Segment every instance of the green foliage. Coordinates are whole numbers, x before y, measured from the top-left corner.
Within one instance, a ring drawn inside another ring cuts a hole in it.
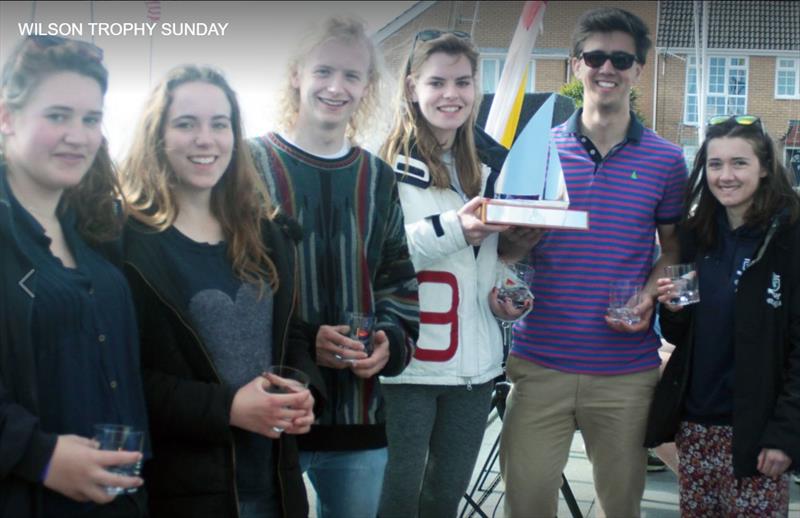
[[[574,101],[576,108],[582,107],[583,101],[583,84],[576,76],[571,81],[562,85],[558,93],[570,98]],[[630,103],[631,109],[639,120],[643,124],[645,119],[643,114],[640,110],[637,103],[640,97],[639,89],[633,87],[630,92]]]
[[[577,78],[574,77],[570,82],[563,84],[558,93],[572,99],[577,109],[578,108],[582,107],[583,101],[583,86],[581,81]]]

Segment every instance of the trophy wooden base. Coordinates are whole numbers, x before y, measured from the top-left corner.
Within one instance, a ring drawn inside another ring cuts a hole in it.
[[[484,199],[481,208],[481,218],[484,223],[559,229],[584,230],[589,230],[589,221],[588,212],[584,211],[568,210],[564,208],[554,208],[552,202],[541,202],[533,201],[529,202],[511,201],[491,199]]]

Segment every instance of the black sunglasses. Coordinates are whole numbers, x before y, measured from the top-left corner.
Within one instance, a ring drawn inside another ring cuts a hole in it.
[[[45,49],[62,45],[68,45],[72,46],[83,56],[97,62],[101,62],[103,58],[103,50],[91,43],[85,41],[72,39],[51,35],[32,35],[27,37],[27,40],[32,42],[41,49]]]
[[[406,75],[410,74],[412,62],[417,41],[421,41],[425,42],[433,40],[447,34],[451,34],[461,39],[469,40],[472,36],[468,33],[463,31],[445,31],[434,29],[426,29],[420,31],[415,35],[408,61]]]
[[[599,68],[609,59],[616,70],[625,70],[630,69],[637,60],[635,55],[621,51],[615,51],[610,54],[599,50],[594,51],[583,52],[579,55],[579,59],[583,59],[587,66],[594,68]]]

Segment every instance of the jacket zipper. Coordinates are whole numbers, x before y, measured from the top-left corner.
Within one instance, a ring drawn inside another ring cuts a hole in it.
[[[775,217],[773,220],[771,225],[767,232],[763,242],[757,251],[753,260],[742,273],[739,279],[739,283],[741,283],[742,279],[746,274],[746,272],[759,262],[762,258],[774,236],[779,226],[779,218]],[[735,293],[738,293],[739,284],[737,284],[734,290]]]
[[[773,220],[762,245],[760,247],[754,259],[748,267],[748,269],[760,261],[779,226],[779,220],[777,216]]]
[[[182,317],[179,312],[166,301],[157,290],[155,290],[142,273],[136,266],[131,263],[126,261],[127,264],[134,269],[143,281],[166,307],[170,309],[184,326],[192,335],[195,339],[198,347],[203,354],[216,378],[216,381],[221,385],[222,383],[221,378],[208,353],[202,343],[201,339],[194,330]],[[231,444],[231,450],[233,466],[233,489],[235,501],[235,506],[236,516],[239,517],[239,498],[236,480],[236,455],[235,442],[232,437]]]

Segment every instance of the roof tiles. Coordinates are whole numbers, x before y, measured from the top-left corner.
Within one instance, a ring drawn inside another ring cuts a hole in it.
[[[759,0],[739,1],[723,0],[702,2],[702,8],[709,8],[709,29],[708,48],[723,49],[797,50],[800,56],[800,1]],[[695,47],[693,16],[693,1],[673,1],[661,2],[660,22],[657,45],[661,47],[676,48]]]

